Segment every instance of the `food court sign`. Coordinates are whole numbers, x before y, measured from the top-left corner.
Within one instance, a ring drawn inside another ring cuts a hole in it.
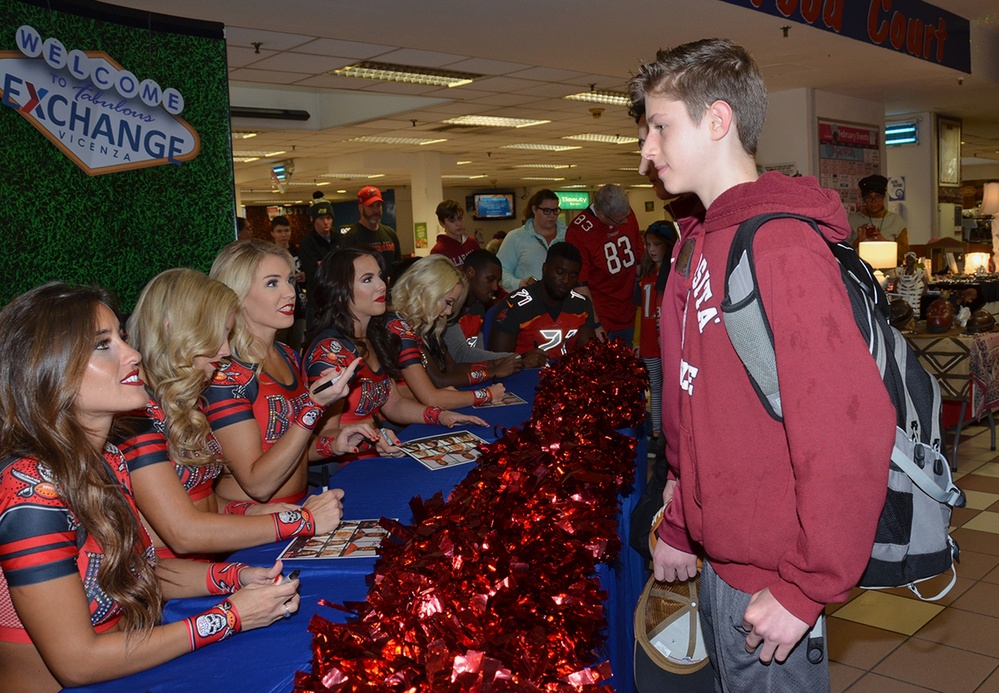
[[[723,0],[728,3],[745,7],[851,38],[971,74],[970,42],[970,21],[922,0]]]
[[[184,110],[184,96],[176,89],[162,87],[151,79],[141,80],[105,53],[96,51],[68,50],[56,37],[43,38],[33,27],[25,25],[16,29],[16,41],[19,51],[0,51],[0,103],[23,116],[75,163],[92,176],[138,168],[180,163],[193,159],[200,151],[200,139],[196,131],[178,115]]]

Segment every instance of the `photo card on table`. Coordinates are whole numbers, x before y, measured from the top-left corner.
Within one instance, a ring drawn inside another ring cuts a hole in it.
[[[479,457],[480,453],[477,447],[487,442],[467,430],[450,432],[422,438],[402,443],[398,447],[429,469],[436,470],[473,462]]]
[[[526,400],[525,400],[515,393],[507,391],[501,399],[497,401],[492,401],[481,404],[474,405],[475,408],[483,408],[507,406],[522,404],[527,404]]]
[[[284,560],[301,560],[351,558],[373,558],[378,556],[381,541],[388,533],[376,519],[344,521],[332,532],[311,537],[296,537],[284,548],[278,558]]]

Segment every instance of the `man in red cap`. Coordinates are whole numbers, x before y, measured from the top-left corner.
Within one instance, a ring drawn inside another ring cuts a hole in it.
[[[361,220],[351,226],[340,242],[340,247],[366,247],[381,253],[387,270],[390,274],[395,266],[402,259],[400,243],[395,232],[391,227],[381,224],[384,203],[379,188],[372,186],[365,186],[358,193],[358,206]]]

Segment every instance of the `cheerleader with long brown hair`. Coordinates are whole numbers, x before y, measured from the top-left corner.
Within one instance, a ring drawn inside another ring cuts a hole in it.
[[[157,561],[148,537],[139,523],[123,455],[107,441],[115,415],[144,406],[147,396],[139,372],[140,355],[121,339],[119,322],[106,295],[98,289],[51,283],[20,295],[0,312],[0,680],[6,690],[45,691],[122,677],[152,667],[241,631],[265,626],[298,609],[297,580],[274,584],[281,571],[280,561],[270,568],[254,568],[235,563],[206,563],[172,559]],[[159,625],[163,599],[220,594],[220,603],[202,614],[167,625]]]

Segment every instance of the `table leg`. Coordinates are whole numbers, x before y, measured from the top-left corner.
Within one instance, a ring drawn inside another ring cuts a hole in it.
[[[968,403],[965,399],[961,404],[959,418],[955,429],[952,452],[951,463],[951,471],[957,471],[957,458],[960,435],[963,425]]]

